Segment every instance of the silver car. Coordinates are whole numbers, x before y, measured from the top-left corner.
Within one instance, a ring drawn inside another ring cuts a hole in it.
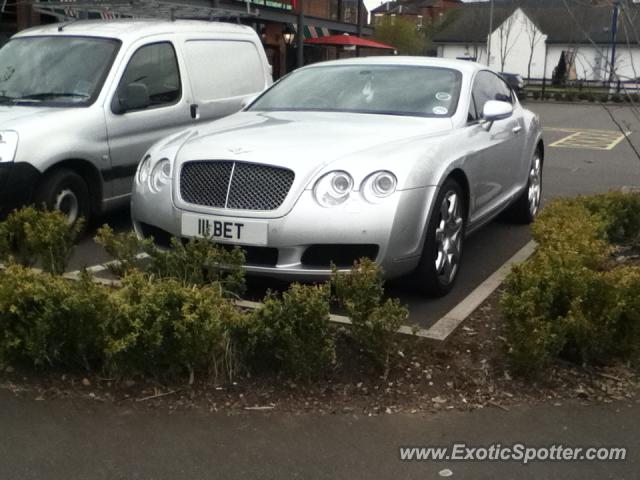
[[[459,271],[465,236],[507,209],[516,222],[531,222],[540,205],[544,148],[539,117],[521,106],[516,96],[497,73],[472,62],[413,57],[382,57],[333,61],[301,68],[270,87],[241,112],[197,129],[190,129],[156,144],[146,154],[136,174],[131,211],[136,232],[143,237],[152,236],[160,243],[172,237],[210,236],[220,243],[243,246],[247,254],[247,272],[291,279],[313,280],[329,276],[332,264],[345,269],[361,256],[377,260],[388,278],[414,274],[419,288],[433,295],[444,295],[451,289]]]

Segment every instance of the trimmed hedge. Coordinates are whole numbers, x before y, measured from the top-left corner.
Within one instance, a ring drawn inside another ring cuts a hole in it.
[[[528,261],[514,269],[507,279],[505,292],[502,299],[502,309],[505,317],[509,356],[514,370],[522,374],[532,375],[540,372],[559,357],[583,364],[596,364],[609,362],[615,359],[636,359],[640,353],[640,266],[616,266],[611,259],[612,243],[637,243],[640,236],[640,195],[612,193],[594,196],[557,200],[548,205],[541,213],[532,228],[534,238],[538,243],[538,250]]]
[[[343,305],[353,320],[353,328],[346,330],[356,345],[371,356],[376,367],[388,369],[399,324],[408,317],[406,309],[393,300],[384,300],[380,268],[373,262],[365,259],[353,266],[352,275],[338,274],[333,281],[318,285],[293,284],[282,294],[268,294],[260,308],[250,311],[238,307],[233,298],[244,289],[243,254],[239,249],[228,250],[207,240],[174,241],[171,251],[159,251],[129,234],[114,234],[107,226],[100,229],[99,240],[119,262],[117,269],[122,275],[120,288],[95,283],[89,274],[83,273],[77,282],[59,276],[72,245],[66,242],[46,274],[29,269],[34,257],[45,264],[47,258],[38,252],[50,252],[53,240],[70,240],[76,230],[60,223],[58,214],[26,209],[0,224],[8,266],[0,272],[0,364],[17,362],[42,367],[61,367],[103,371],[118,378],[140,374],[161,377],[186,375],[228,380],[244,370],[269,370],[299,378],[309,378],[329,372],[336,363],[336,339],[343,330],[335,328],[328,320],[331,302]],[[31,227],[40,224],[54,226],[46,230]],[[22,264],[17,264],[10,253],[19,254]],[[137,257],[142,251],[150,254],[145,261]]]
[[[58,211],[51,212],[38,210],[32,207],[26,207],[10,213],[5,221],[0,223],[0,261],[6,262],[13,261],[28,266],[39,265],[45,272],[60,274],[64,272],[67,263],[73,251],[75,242],[78,238],[83,228],[82,220],[76,222],[74,226],[68,226],[66,217]]]

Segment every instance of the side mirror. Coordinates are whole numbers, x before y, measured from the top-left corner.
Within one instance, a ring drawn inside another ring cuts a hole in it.
[[[492,122],[508,118],[513,114],[513,106],[511,103],[500,101],[494,100],[490,100],[485,103],[483,110],[482,117],[486,122]]]
[[[128,111],[144,109],[150,105],[150,99],[147,87],[144,83],[130,83],[118,89],[118,90],[112,101],[112,111],[116,114],[122,114]]]

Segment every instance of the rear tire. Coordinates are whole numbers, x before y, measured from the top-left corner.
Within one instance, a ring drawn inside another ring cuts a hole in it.
[[[509,220],[514,223],[523,224],[529,224],[533,222],[540,208],[542,192],[542,173],[543,165],[540,150],[536,149],[530,165],[528,179],[526,187],[518,198],[508,209],[506,213]]]
[[[442,186],[437,196],[431,216],[428,223],[421,259],[414,273],[417,288],[420,292],[433,297],[440,297],[449,293],[455,284],[460,269],[466,224],[466,211],[465,196],[462,188],[454,179],[448,178]]]
[[[43,207],[49,210],[58,210],[67,216],[69,224],[75,224],[80,218],[84,218],[87,223],[91,215],[91,207],[89,191],[86,183],[81,176],[71,170],[65,168],[61,168],[53,171],[46,175],[38,186],[34,195],[34,204],[39,208]]]

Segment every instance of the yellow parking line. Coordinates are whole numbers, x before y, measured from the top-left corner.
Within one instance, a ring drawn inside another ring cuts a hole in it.
[[[553,127],[549,130],[559,131],[563,131],[567,133],[574,132],[566,136],[551,144],[550,147],[583,149],[602,150],[612,150],[632,132],[621,133],[616,131],[596,130],[587,129],[557,128]]]
[[[624,135],[620,135],[620,137],[619,138],[615,140],[610,144],[608,149],[611,150],[614,148],[627,137],[630,135],[630,132],[629,132]]]
[[[576,132],[571,135],[564,137],[557,141],[549,145],[551,147],[561,146],[563,143],[570,139],[580,135],[582,133],[580,132]]]

